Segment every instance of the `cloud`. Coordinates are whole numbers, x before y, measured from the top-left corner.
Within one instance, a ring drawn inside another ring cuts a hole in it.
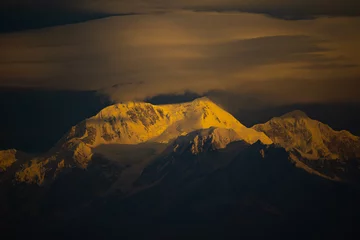
[[[42,0],[35,0],[31,1],[25,0],[3,0],[0,4],[0,32],[10,32],[76,23],[113,16],[119,16],[133,14],[155,14],[183,10],[189,10],[197,12],[222,12],[263,14],[267,16],[283,19],[292,20],[311,19],[326,16],[334,17],[345,16],[360,16],[360,3],[356,0],[335,0],[331,1],[325,0],[220,0],[176,0],[172,1],[164,0],[74,0],[54,0],[50,1]]]
[[[110,95],[114,101],[142,99],[161,94],[183,93],[189,90],[201,95],[213,90],[229,91],[248,96],[255,94],[267,101],[324,101],[331,98],[342,99],[349,99],[345,91],[351,93],[352,99],[358,99],[356,80],[360,75],[360,54],[358,46],[360,35],[356,30],[360,23],[360,18],[354,17],[320,18],[301,21],[288,21],[257,14],[175,11],[162,14],[146,14],[110,17],[81,23],[0,35],[0,49],[3,57],[0,61],[0,86],[21,86],[59,89],[100,90]],[[340,86],[344,79],[351,79],[351,84],[342,86],[341,92],[328,86],[335,83]]]
[[[263,14],[272,17],[289,20],[294,20],[313,19],[318,17],[327,16],[335,17],[344,16],[360,16],[359,2],[355,0],[337,0],[333,1],[323,0],[259,0],[255,1],[243,0],[227,0],[223,1],[219,0],[204,0],[202,1],[183,1],[186,9],[203,12],[235,12]]]
[[[134,10],[134,9],[142,11],[163,10],[167,11],[172,10],[177,10],[182,9],[198,11],[225,12],[236,12],[262,14],[277,18],[294,20],[305,19],[310,19],[321,16],[330,16],[334,17],[345,16],[360,16],[360,3],[356,0],[335,0],[331,1],[325,0],[247,0],[199,0],[195,1],[191,0],[176,0],[172,1],[164,0],[148,0],[118,1],[98,1],[94,0],[90,1],[77,0],[77,7],[83,7],[87,6],[87,9],[100,9],[106,12],[117,12],[127,10]]]
[[[34,29],[57,26],[68,24],[73,24],[114,16],[126,16],[139,14],[134,12],[116,11],[118,12],[107,11],[100,8],[86,9],[86,2],[82,1],[55,0],[49,1],[40,0],[30,1],[25,0],[13,1],[5,1],[0,2],[0,33],[6,33]]]
[[[137,13],[110,14],[98,12],[69,12],[67,11],[63,12],[59,11],[49,10],[44,11],[36,9],[26,9],[22,10],[16,9],[16,15],[14,15],[14,12],[3,9],[0,12],[0,22],[2,23],[0,26],[0,33],[6,33],[26,30],[65,25],[66,24],[74,24],[108,17],[115,16],[123,16],[134,15]]]

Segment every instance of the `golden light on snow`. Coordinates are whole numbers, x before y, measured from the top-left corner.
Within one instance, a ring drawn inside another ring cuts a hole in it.
[[[248,128],[243,125],[230,114],[222,109],[207,98],[201,98],[189,103],[162,105],[152,105],[148,103],[132,102],[121,104],[117,104],[103,109],[100,113],[86,121],[86,127],[95,132],[96,137],[88,145],[94,147],[106,143],[136,144],[148,141],[163,143],[167,143],[179,136],[187,134],[198,129],[205,129],[213,127],[221,128],[232,129],[238,134],[240,138],[251,144],[259,140],[266,144],[273,142],[264,134]],[[72,134],[76,133],[74,128]]]

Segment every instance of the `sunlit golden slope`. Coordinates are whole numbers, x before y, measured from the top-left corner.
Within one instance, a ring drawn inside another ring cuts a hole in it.
[[[4,171],[13,164],[16,160],[16,150],[12,149],[8,150],[6,150],[0,151],[0,173]]]
[[[74,159],[79,163],[85,163],[89,161],[91,157],[91,148],[104,144],[137,144],[150,141],[148,142],[168,143],[176,138],[187,134],[196,130],[214,127],[227,129],[231,129],[238,134],[239,139],[251,144],[259,140],[265,144],[271,144],[272,142],[264,133],[245,127],[230,114],[222,109],[207,98],[200,98],[190,102],[178,104],[158,105],[154,105],[142,102],[129,102],[110,106],[99,112],[96,116],[92,117],[73,127],[69,133],[62,141],[64,149],[72,149]]]
[[[302,158],[311,159],[326,159],[330,160],[335,159],[345,160],[350,159],[360,158],[360,138],[351,134],[347,131],[335,131],[327,125],[315,120],[311,119],[304,113],[300,111],[294,111],[280,117],[276,117],[265,123],[253,126],[253,129],[264,132],[264,133],[271,138],[274,143],[279,145],[291,152],[300,154]]]
[[[239,122],[231,115],[205,97],[186,103],[162,105],[154,105],[142,102],[129,102],[110,106],[102,110],[95,116],[85,120],[72,128],[50,152],[34,158],[18,170],[15,175],[17,180],[42,185],[48,179],[54,179],[61,171],[74,167],[87,168],[88,164],[93,158],[95,152],[94,149],[102,145],[115,144],[129,144],[133,145],[141,143],[169,143],[181,136],[197,131],[201,132],[194,147],[194,151],[200,152],[203,143],[209,139],[213,140],[216,147],[224,147],[232,141],[242,140],[250,144],[259,141],[265,144],[273,143],[264,133],[246,127]],[[11,152],[0,152],[0,167],[5,170],[15,162],[15,154]],[[211,131],[209,138],[204,132]],[[6,160],[1,160],[2,155]]]
[[[252,129],[247,128],[238,121],[231,115],[206,98],[201,98],[188,103],[163,105],[153,105],[148,103],[138,102],[130,102],[122,104],[117,104],[103,109],[99,114],[72,128],[71,132],[67,137],[68,140],[73,139],[78,139],[92,147],[102,144],[114,143],[129,144],[136,144],[148,141],[167,143],[179,136],[184,135],[196,130],[214,127],[232,129],[239,135],[241,139],[251,144],[259,140],[267,145],[273,142],[264,134]]]

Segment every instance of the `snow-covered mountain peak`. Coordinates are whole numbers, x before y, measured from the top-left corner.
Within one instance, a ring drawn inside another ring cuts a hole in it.
[[[197,98],[191,102],[194,102],[192,103],[203,102],[204,103],[209,102],[213,103],[208,97],[204,96],[202,97]]]
[[[302,118],[306,119],[309,118],[305,112],[299,110],[295,110],[293,111],[292,111],[281,116],[280,118],[284,119],[287,118]]]
[[[95,146],[108,143],[133,144],[150,141],[166,143],[178,137],[200,129],[205,129],[213,127],[233,129],[243,139],[247,142],[253,143],[259,140],[266,144],[271,143],[271,140],[264,134],[251,129],[247,128],[239,122],[230,114],[222,109],[207,98],[201,98],[190,102],[178,104],[154,105],[148,103],[136,102],[130,102],[112,105],[106,108],[101,111],[95,116],[86,120],[73,128],[70,133],[67,139],[77,138],[91,146]]]
[[[91,148],[106,144],[137,144],[146,142],[169,143],[180,136],[184,136],[192,132],[203,129],[216,128],[230,129],[236,133],[240,139],[250,144],[260,141],[265,144],[271,144],[272,140],[263,133],[244,126],[230,114],[207,98],[201,98],[190,102],[175,104],[157,105],[141,102],[131,102],[116,104],[108,107],[102,110],[96,115],[82,122],[71,129],[67,136],[63,138],[61,145],[68,149],[70,149],[66,146],[71,146],[70,152],[74,152],[74,159],[82,165],[90,159]],[[77,159],[79,155],[81,159]]]
[[[352,159],[360,157],[360,141],[359,137],[353,135],[346,130],[336,131],[327,125],[310,118],[304,113],[300,111],[294,111],[280,117],[276,117],[265,123],[253,126],[253,129],[264,132],[267,136],[271,138],[274,143],[284,147],[287,151],[294,152],[304,158],[309,159]]]

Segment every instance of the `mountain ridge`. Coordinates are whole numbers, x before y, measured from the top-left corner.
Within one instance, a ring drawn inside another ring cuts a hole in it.
[[[94,156],[93,148],[105,144],[138,144],[147,142],[151,142],[168,144],[180,137],[201,129],[231,129],[232,135],[227,140],[222,139],[220,145],[224,146],[234,140],[242,140],[250,144],[260,141],[267,145],[273,143],[265,134],[244,126],[230,114],[222,109],[217,105],[207,98],[199,98],[191,102],[175,104],[153,105],[149,103],[139,102],[130,102],[115,104],[102,109],[98,114],[83,121],[71,128],[68,133],[61,138],[55,147],[48,152],[35,157],[28,163],[22,166],[21,170],[16,175],[18,180],[41,185],[45,182],[48,174],[53,179],[65,169],[75,167],[86,169]],[[218,141],[222,133],[227,134],[228,130],[215,130]],[[14,161],[6,162],[6,167],[10,166]],[[0,152],[0,155],[6,155],[6,152]]]
[[[351,161],[356,156],[357,138],[346,131],[334,131],[328,126],[308,117],[302,112],[294,111],[249,129],[208,99],[199,99],[192,102],[180,104],[154,105],[145,103],[131,102],[110,106],[73,127],[50,152],[38,155],[28,155],[14,150],[0,151],[0,192],[4,197],[0,198],[0,215],[14,226],[18,227],[19,219],[23,219],[22,224],[31,230],[43,226],[50,231],[86,229],[90,226],[110,226],[117,228],[141,222],[148,226],[149,222],[159,221],[168,224],[168,220],[181,223],[190,221],[203,223],[209,220],[219,223],[227,219],[235,222],[236,229],[251,218],[250,226],[258,230],[258,221],[265,221],[270,227],[274,220],[289,222],[288,215],[300,223],[316,212],[321,218],[313,219],[314,224],[321,221],[333,204],[338,204],[337,195],[343,196],[338,220],[349,214],[341,210],[354,210],[348,204],[354,195],[348,190],[360,182],[360,159]],[[325,157],[343,153],[348,155],[343,159]],[[261,141],[263,135],[268,137],[273,144],[266,144]],[[352,201],[353,206],[358,206],[360,196]],[[308,149],[319,152],[309,153]],[[219,220],[219,212],[223,218]],[[290,227],[295,227],[292,221]]]
[[[322,159],[339,160],[356,159],[360,158],[360,149],[359,138],[346,131],[335,131],[325,124],[309,118],[304,112],[296,110],[272,119],[266,123],[254,125],[251,129],[244,126],[230,114],[222,109],[208,98],[199,98],[191,102],[172,104],[157,105],[141,102],[125,102],[106,107],[94,116],[87,119],[74,126],[70,130],[50,152],[33,157],[15,173],[16,181],[34,183],[41,185],[45,183],[47,179],[54,180],[62,171],[76,167],[86,169],[94,157],[98,158],[100,154],[93,151],[99,146],[111,144],[115,145],[151,143],[173,144],[171,151],[177,153],[187,151],[195,155],[200,153],[224,148],[232,142],[243,141],[249,145],[259,142],[268,145],[273,143],[282,147],[290,153],[290,158],[297,162],[300,168],[309,169],[308,165],[304,166],[299,159],[301,158],[313,160]],[[0,151],[0,166],[3,172],[16,161],[16,150]]]
[[[74,156],[77,161],[82,164],[90,159],[84,158],[82,152],[88,153],[91,147],[95,147],[101,144],[139,144],[147,141],[163,143],[168,143],[179,137],[199,129],[205,129],[213,127],[233,129],[238,134],[240,138],[249,143],[253,143],[259,140],[266,144],[271,144],[272,142],[265,134],[244,126],[232,116],[207,98],[201,98],[190,102],[178,104],[154,105],[149,103],[137,102],[128,102],[113,105],[103,109],[96,115],[88,119],[73,127],[63,139],[61,144],[70,144],[72,149],[75,147],[75,153],[78,145],[80,154]]]
[[[267,122],[262,124],[255,124],[252,128],[258,131],[264,132],[267,136],[271,138],[274,143],[279,145],[284,148],[289,152],[298,153],[303,157],[308,159],[345,160],[360,158],[360,138],[345,130],[338,131],[334,130],[329,126],[316,120],[309,118],[303,111],[296,110],[278,117],[274,117]]]

